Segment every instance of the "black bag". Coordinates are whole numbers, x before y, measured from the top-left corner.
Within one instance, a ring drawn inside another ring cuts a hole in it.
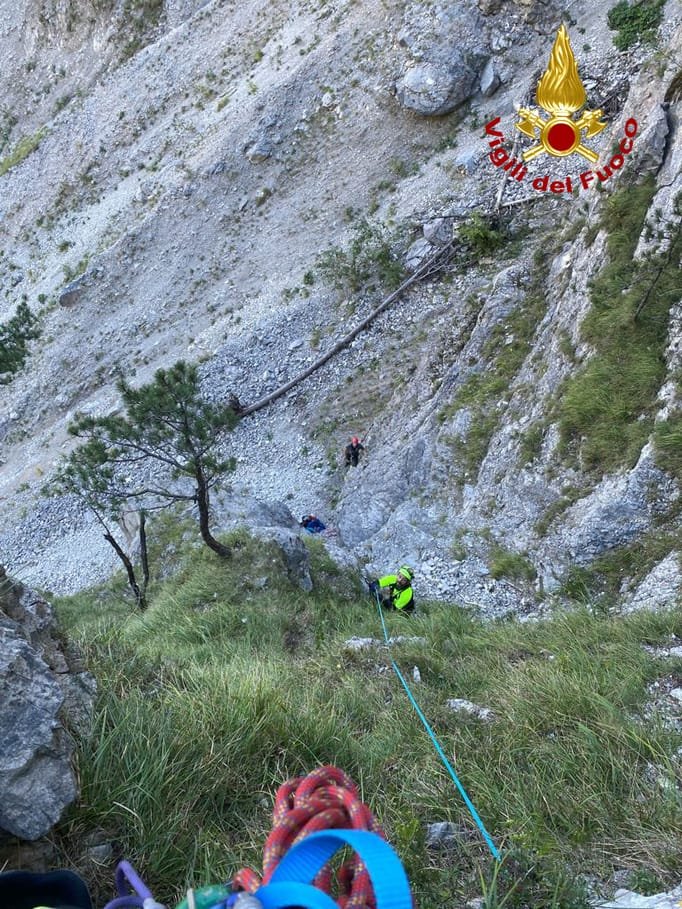
[[[46,906],[52,909],[92,909],[91,899],[86,885],[79,876],[67,869],[44,873],[37,873],[22,871],[11,871],[0,874],[0,909],[33,909],[37,906]]]

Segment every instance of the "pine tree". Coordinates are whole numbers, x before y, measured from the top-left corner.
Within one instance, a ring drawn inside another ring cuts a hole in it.
[[[52,495],[71,494],[76,496],[93,514],[104,531],[104,538],[114,549],[124,566],[130,586],[135,596],[138,607],[143,610],[147,607],[146,590],[149,579],[149,570],[146,539],[146,519],[144,510],[140,508],[138,530],[142,571],[142,582],[138,581],[133,563],[115,536],[112,528],[126,503],[127,495],[117,478],[106,447],[100,439],[92,438],[72,452],[58,470],[56,475],[45,490]]]
[[[18,306],[15,315],[0,327],[0,384],[7,384],[15,373],[22,367],[28,353],[27,348],[27,342],[37,338],[39,334],[36,315],[31,311],[26,302],[22,301]]]
[[[103,417],[81,416],[69,428],[70,433],[89,442],[96,441],[102,446],[107,467],[112,471],[111,479],[117,481],[115,496],[151,503],[150,507],[163,507],[180,500],[194,501],[198,509],[200,534],[205,544],[223,558],[231,556],[230,549],[215,539],[210,530],[210,491],[233,466],[233,459],[219,459],[217,452],[219,437],[235,425],[237,418],[232,407],[213,405],[201,396],[197,367],[180,361],[169,369],[156,371],[153,382],[134,390],[123,378],[117,384],[126,413]]]

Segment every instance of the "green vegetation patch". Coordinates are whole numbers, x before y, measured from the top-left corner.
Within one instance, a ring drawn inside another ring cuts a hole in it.
[[[317,267],[324,279],[346,294],[352,294],[360,291],[393,290],[399,286],[405,277],[404,268],[392,248],[394,238],[390,237],[384,228],[363,218],[355,228],[353,237],[346,250],[335,246],[323,253],[317,260]]]
[[[478,258],[490,256],[499,250],[510,238],[501,230],[498,221],[485,216],[480,212],[474,212],[467,221],[458,228],[457,233],[458,240],[467,247],[468,251]]]
[[[8,384],[16,373],[22,368],[28,355],[28,342],[39,337],[40,332],[37,326],[37,317],[23,300],[18,306],[15,315],[6,322],[0,326],[0,384]]]
[[[665,4],[665,0],[638,0],[632,3],[622,0],[608,12],[607,21],[610,29],[617,32],[613,39],[614,45],[620,50],[626,50],[639,41],[649,44],[655,43],[658,29],[662,19]]]
[[[149,43],[162,18],[164,10],[164,0],[124,0],[122,15],[125,30],[130,36],[123,48],[123,58],[127,59]]]
[[[86,253],[74,267],[69,264],[64,264],[62,267],[65,283],[69,283],[84,274],[87,269],[91,257],[91,253]]]
[[[676,412],[673,416],[656,424],[654,431],[654,446],[656,453],[656,460],[660,467],[676,477],[682,477],[682,413]]]
[[[6,108],[0,110],[0,152],[2,152],[7,145],[12,132],[17,122],[16,116]]]
[[[43,127],[34,134],[21,139],[12,151],[0,161],[0,176],[6,174],[9,170],[23,162],[39,145],[42,140],[47,134],[47,128]]]
[[[531,464],[540,454],[542,449],[542,444],[547,427],[546,422],[542,420],[531,425],[528,429],[521,433],[519,440],[519,464]]]
[[[80,855],[82,836],[94,827],[105,830],[148,881],[157,898],[173,906],[186,887],[229,879],[241,866],[260,867],[274,793],[281,782],[328,762],[343,767],[357,782],[407,867],[417,904],[425,909],[462,904],[481,893],[481,878],[511,905],[582,906],[580,873],[610,877],[614,866],[639,867],[665,883],[680,880],[679,806],[673,757],[682,740],[650,705],[650,683],[682,667],[659,661],[641,645],[667,644],[682,633],[681,610],[616,619],[580,609],[534,625],[505,621],[485,625],[452,604],[421,604],[421,613],[409,620],[409,632],[427,641],[367,652],[348,651],[342,643],[353,634],[379,637],[379,617],[352,574],[341,572],[311,540],[313,593],[305,594],[289,582],[278,549],[238,533],[225,540],[241,556],[230,563],[176,544],[175,560],[184,566],[175,577],[150,585],[148,610],[141,614],[121,596],[123,582],[57,601],[57,609],[70,637],[79,642],[100,685],[92,735],[79,740],[80,800],[58,829],[65,856]],[[420,670],[419,700],[489,831],[507,855],[502,876],[492,881],[490,855],[389,666],[392,656],[406,673],[416,664]],[[461,832],[451,850],[427,853],[423,838],[427,822],[453,821]],[[452,711],[445,703],[458,696],[493,709],[496,719],[488,724]],[[386,615],[389,634],[407,633],[404,616]],[[650,766],[671,785],[652,786]],[[515,892],[533,896],[532,903],[514,901]]]
[[[455,455],[459,466],[461,467],[460,480],[462,484],[476,474],[486,455],[493,435],[502,416],[493,409],[485,413],[478,411],[474,411],[470,426],[464,437],[458,437],[448,436],[444,439]]]
[[[496,579],[507,578],[522,581],[533,581],[536,577],[536,570],[526,555],[511,551],[500,545],[495,545],[492,550],[490,556],[490,568],[491,576]]]
[[[582,338],[593,346],[594,352],[585,367],[567,381],[560,391],[557,407],[563,451],[578,456],[586,470],[606,472],[635,463],[653,428],[657,393],[666,375],[665,353],[670,308],[680,297],[680,256],[682,252],[682,233],[679,226],[661,253],[657,246],[640,260],[633,259],[655,188],[652,177],[639,185],[618,190],[607,202],[602,226],[608,231],[608,261],[591,284],[591,308],[581,327]],[[670,225],[658,227],[659,235],[670,229]],[[678,199],[675,212],[682,210]]]
[[[562,495],[556,500],[548,506],[541,518],[539,518],[535,525],[535,531],[540,537],[544,536],[555,519],[562,514],[578,500],[589,493],[589,488],[585,488],[568,486],[562,490]]]

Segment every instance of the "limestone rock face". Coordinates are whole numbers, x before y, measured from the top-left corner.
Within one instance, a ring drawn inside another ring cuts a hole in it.
[[[623,608],[629,612],[645,609],[653,609],[667,606],[682,594],[682,570],[678,554],[673,552],[655,566],[631,594],[627,598]],[[678,649],[682,656],[682,647]]]
[[[453,111],[477,92],[479,79],[489,53],[482,27],[481,15],[473,4],[466,2],[457,4],[435,4],[427,8],[423,3],[411,3],[405,8],[403,26],[398,35],[399,44],[408,50],[409,56],[405,69],[396,83],[396,96],[404,107],[423,116],[440,116]]]
[[[310,592],[313,587],[310,571],[310,563],[308,551],[300,536],[300,526],[286,505],[281,502],[265,502],[246,495],[230,494],[223,497],[217,496],[213,504],[214,512],[222,527],[230,528],[247,527],[250,533],[261,539],[275,542],[281,552],[290,580],[306,592]]]
[[[2,679],[3,708],[0,727],[3,742],[0,757],[0,790],[2,794],[2,806],[0,810],[0,827],[21,838],[34,839],[46,833],[59,818],[62,810],[74,800],[76,793],[75,782],[70,769],[71,744],[59,723],[58,716],[63,700],[61,689],[38,654],[12,628],[12,623],[0,619],[2,647],[0,654],[0,675]]]
[[[540,558],[553,563],[555,577],[547,576],[543,578],[547,589],[552,589],[556,583],[557,566],[562,566],[562,559],[556,555],[561,552],[566,560],[584,566],[611,549],[630,543],[639,534],[644,533],[654,520],[663,503],[672,501],[675,491],[674,484],[655,466],[652,446],[649,442],[644,448],[637,463],[628,473],[604,478],[593,491],[567,510],[563,520],[554,532],[550,532],[539,548]],[[657,489],[657,497],[652,503],[651,488]]]
[[[500,76],[491,58],[486,65],[481,77],[480,89],[482,94],[486,97],[492,96],[500,85]]]
[[[414,64],[396,84],[397,97],[403,106],[425,116],[432,115],[442,115],[452,111],[469,98],[475,89],[477,78],[476,72],[462,60],[455,57],[452,61],[439,63],[428,62]]]
[[[310,565],[308,552],[301,538],[296,532],[283,528],[270,528],[262,535],[266,539],[271,539],[278,545],[284,558],[290,580],[306,592],[310,592],[313,588],[313,583],[310,574]]]
[[[88,673],[82,672],[74,655],[64,650],[57,636],[51,607],[44,599],[6,576],[4,569],[0,569],[0,697],[3,705],[0,714],[0,829],[23,839],[33,840],[46,834],[78,793],[71,763],[73,744],[64,724],[86,727],[94,693],[94,681]],[[67,700],[71,710],[64,708]]]
[[[610,902],[618,909],[634,909],[634,907],[644,907],[644,909],[663,909],[668,906],[675,905],[682,895],[682,884],[667,893],[663,892],[648,896],[643,895],[626,889],[618,889]]]

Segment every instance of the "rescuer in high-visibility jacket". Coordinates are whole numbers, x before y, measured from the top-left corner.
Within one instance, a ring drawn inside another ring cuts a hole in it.
[[[370,583],[370,591],[376,593],[382,606],[406,613],[411,613],[414,609],[414,599],[412,586],[413,572],[408,566],[401,566],[396,575],[386,575]]]

